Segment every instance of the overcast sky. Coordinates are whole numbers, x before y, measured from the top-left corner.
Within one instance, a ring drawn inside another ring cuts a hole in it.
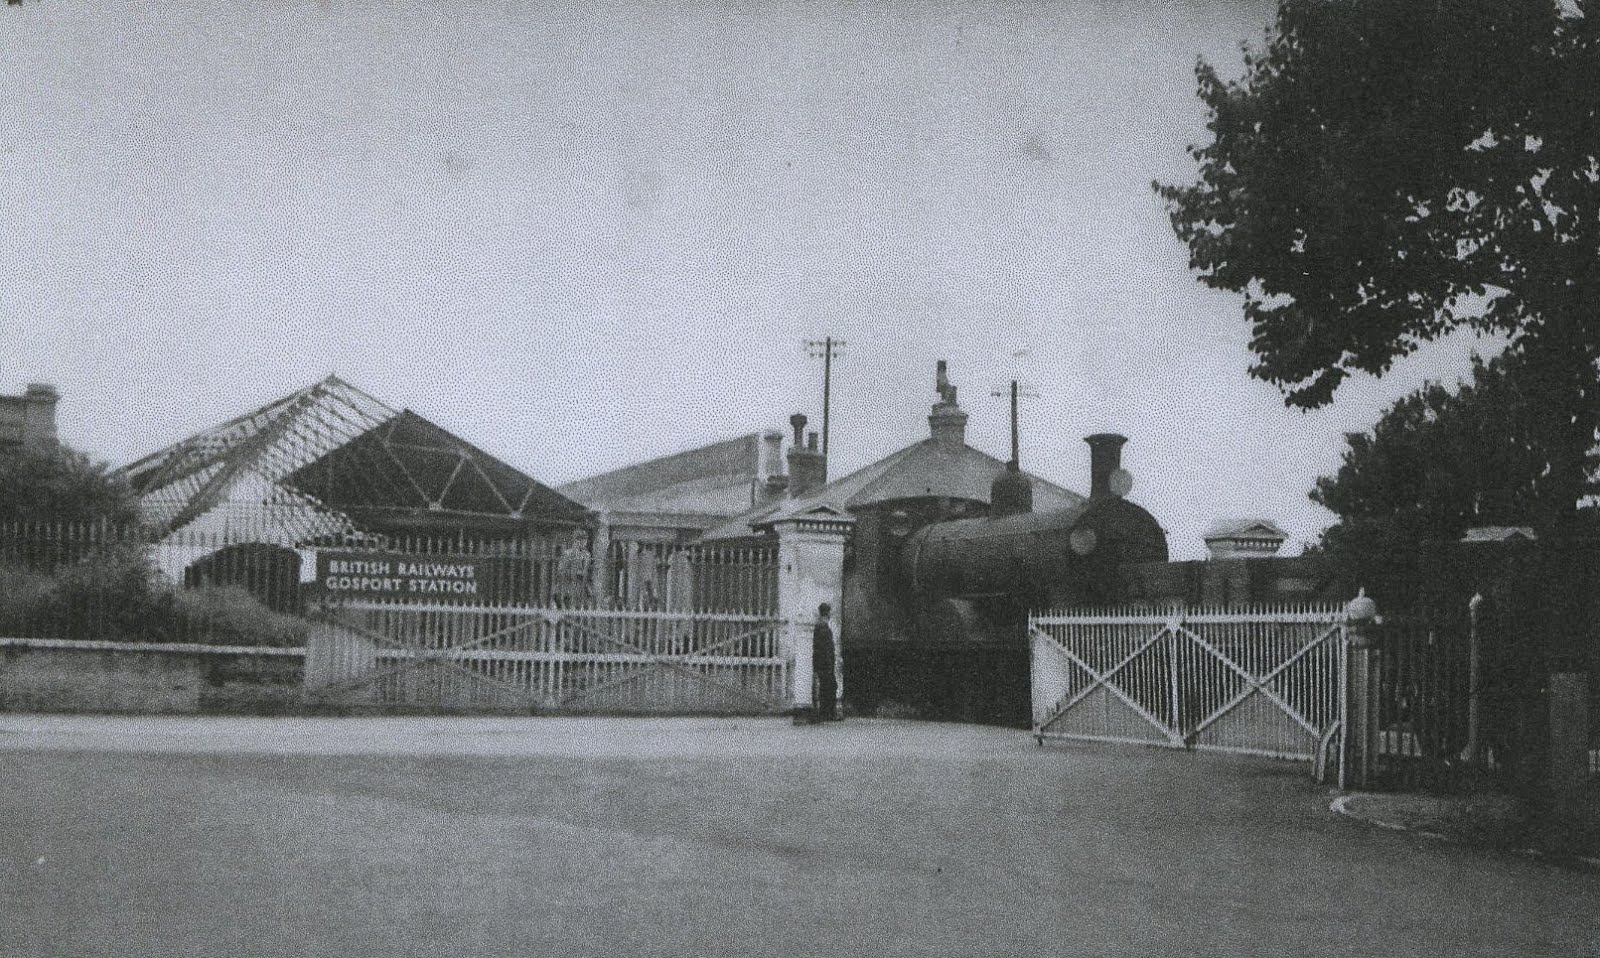
[[[60,388],[63,439],[119,465],[334,372],[392,404],[413,409],[552,484],[820,411],[821,364],[807,360],[800,341],[832,333],[850,342],[835,372],[831,473],[838,476],[926,435],[935,359],[946,357],[970,417],[969,443],[1006,458],[1006,405],[988,393],[1018,374],[1041,394],[1024,405],[1023,465],[1070,488],[1087,489],[1087,432],[1123,431],[1134,494],[1168,528],[1176,557],[1202,555],[1201,531],[1216,519],[1262,515],[1309,540],[1332,518],[1305,499],[1316,476],[1337,468],[1344,431],[1369,427],[1384,403],[1428,378],[1463,372],[1471,340],[1425,351],[1382,381],[1354,380],[1331,409],[1303,415],[1245,372],[1251,360],[1238,300],[1198,285],[1148,183],[1191,175],[1184,146],[1205,134],[1191,71],[1201,55],[1236,73],[1241,42],[1262,36],[1271,0],[777,3],[287,2],[269,4],[35,0],[0,12],[0,393],[45,380]]]

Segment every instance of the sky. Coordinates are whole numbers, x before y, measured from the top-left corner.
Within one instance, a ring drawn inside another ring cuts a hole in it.
[[[1005,384],[1018,377],[1039,395],[1021,404],[1023,467],[1063,486],[1088,490],[1087,433],[1121,431],[1137,500],[1165,526],[1175,558],[1203,556],[1202,532],[1218,520],[1264,516],[1309,542],[1334,518],[1306,498],[1316,478],[1338,468],[1345,432],[1369,428],[1387,403],[1429,379],[1455,380],[1477,343],[1460,337],[1420,351],[1382,379],[1353,379],[1323,411],[1288,410],[1276,388],[1253,379],[1240,298],[1202,287],[1149,184],[1193,179],[1186,145],[1206,136],[1192,73],[1198,56],[1237,76],[1242,43],[1261,39],[1274,5],[1260,0],[587,3],[292,0],[269,4],[35,0],[0,12],[0,393],[47,381],[59,389],[63,441],[119,465],[335,373],[396,407],[410,408],[551,485],[786,421],[797,410],[820,422],[822,370],[802,342],[832,334],[848,342],[833,370],[830,473],[837,477],[926,436],[936,360],[945,358],[969,418],[968,443],[1004,459],[1010,454]]]

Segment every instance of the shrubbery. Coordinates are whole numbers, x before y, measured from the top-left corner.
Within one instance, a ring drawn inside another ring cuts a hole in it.
[[[0,636],[142,642],[178,642],[223,645],[291,647],[304,645],[309,626],[304,620],[270,610],[246,590],[237,586],[211,586],[181,590],[161,580],[139,544],[113,545],[48,573],[17,565],[0,565]]]

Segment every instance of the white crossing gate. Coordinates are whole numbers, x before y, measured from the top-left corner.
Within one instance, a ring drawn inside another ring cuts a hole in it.
[[[1157,610],[1124,609],[1053,612],[1030,617],[1033,724],[1035,738],[1104,740],[1256,754],[1310,760],[1318,756],[1340,724],[1345,618],[1342,604]]]
[[[764,714],[787,710],[790,664],[782,644],[781,620],[772,614],[628,609],[458,605],[352,601],[326,607],[308,644],[305,678],[307,700],[329,704],[386,708],[567,713],[704,714]]]

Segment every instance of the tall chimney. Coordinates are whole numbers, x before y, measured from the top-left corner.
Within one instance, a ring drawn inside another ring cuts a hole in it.
[[[811,433],[809,437],[805,436],[806,416],[796,413],[789,419],[794,430],[793,443],[787,455],[788,463],[788,492],[791,497],[798,498],[809,494],[823,487],[827,481],[827,457],[818,449],[816,432]]]
[[[27,386],[23,396],[24,402],[22,433],[23,443],[54,446],[58,443],[57,418],[57,406],[60,396],[56,389],[49,384],[33,383]]]
[[[1120,467],[1120,449],[1127,441],[1127,437],[1112,433],[1100,433],[1085,437],[1085,442],[1089,444],[1091,451],[1091,476],[1090,499],[1098,499],[1111,495],[1110,478]]]
[[[782,443],[783,433],[777,430],[766,430],[759,435],[757,447],[757,460],[756,473],[752,489],[752,505],[761,505],[783,497],[788,486],[788,478],[783,469]]]
[[[957,398],[957,388],[949,382],[946,361],[938,360],[936,367],[936,389],[940,397],[939,401],[933,405],[929,415],[930,433],[935,443],[942,446],[959,449],[965,445],[965,428],[968,416],[959,406]]]

